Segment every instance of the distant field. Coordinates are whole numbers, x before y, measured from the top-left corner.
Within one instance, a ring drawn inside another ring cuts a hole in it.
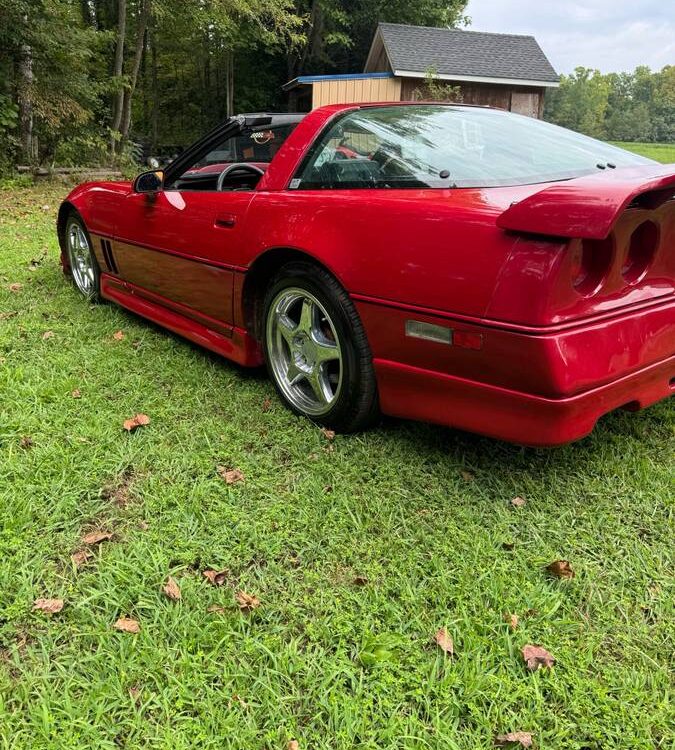
[[[663,163],[675,163],[675,143],[652,143],[630,142],[610,142],[614,145],[639,154]]]

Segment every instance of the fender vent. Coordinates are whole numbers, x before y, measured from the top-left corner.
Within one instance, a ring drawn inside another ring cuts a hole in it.
[[[101,247],[102,251],[108,270],[113,272],[114,274],[118,275],[119,273],[115,260],[110,241],[106,239],[101,239]]]

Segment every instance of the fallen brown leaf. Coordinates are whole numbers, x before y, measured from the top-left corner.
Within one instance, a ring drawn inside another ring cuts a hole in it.
[[[146,521],[142,520],[138,522],[138,526],[141,530],[146,531],[149,529],[149,525]]]
[[[335,440],[334,439],[336,435],[335,431],[326,428],[322,428],[321,431],[324,437],[329,441]]]
[[[71,393],[72,398],[76,399],[80,399],[81,397],[81,391],[78,389],[74,389]]]
[[[111,532],[97,530],[88,533],[82,537],[82,542],[87,545],[93,546],[99,544],[104,541],[109,541],[113,536]]]
[[[81,567],[86,564],[89,560],[93,558],[93,553],[89,550],[83,550],[75,552],[71,556],[71,561],[77,568]]]
[[[23,284],[19,283],[13,283],[9,285],[9,290],[12,292],[19,292],[23,288]]]
[[[497,747],[515,747],[519,746],[523,748],[528,748],[532,747],[532,735],[528,732],[516,732],[499,735],[495,738],[495,743]]]
[[[507,622],[512,630],[516,630],[519,623],[519,619],[518,615],[506,613],[503,617],[504,621]]]
[[[226,608],[220,605],[214,604],[207,606],[207,612],[212,613],[217,613],[221,614],[226,612]]]
[[[530,671],[535,671],[541,668],[551,668],[555,662],[555,658],[545,649],[539,646],[528,644],[522,648],[522,654],[527,666]]]
[[[119,631],[134,634],[140,633],[140,624],[136,620],[129,618],[119,618],[113,625],[114,628]]]
[[[272,400],[268,397],[267,397],[263,400],[262,407],[262,412],[265,413],[269,411],[272,405]]]
[[[520,496],[516,496],[518,497],[514,497],[511,501],[511,505],[514,507],[522,507],[526,504],[526,500],[522,497]]]
[[[576,575],[568,560],[555,560],[546,567],[546,570],[554,577],[562,579],[572,579]]]
[[[290,740],[287,744],[287,750],[299,750],[299,744],[297,740]]]
[[[42,338],[43,340],[47,340],[53,338],[55,334],[54,333],[54,332],[50,330],[43,332]]]
[[[515,542],[505,541],[503,542],[502,543],[502,548],[507,551],[512,551],[515,546]]]
[[[150,419],[146,414],[139,413],[132,418],[124,421],[122,428],[130,432],[138,428],[138,427],[147,425],[150,423]]]
[[[181,592],[179,587],[177,583],[173,577],[169,577],[166,584],[163,587],[163,592],[170,600],[177,601],[181,599]]]
[[[139,700],[141,692],[140,688],[136,686],[132,686],[134,687],[129,688],[129,694],[132,699],[135,703]]]
[[[364,586],[368,584],[369,583],[369,579],[365,576],[359,576],[361,575],[354,577],[354,584],[358,586]]]
[[[468,471],[462,469],[461,474],[461,475],[464,481],[466,482],[470,482],[474,480],[474,474]]]
[[[245,612],[251,611],[259,606],[260,602],[258,598],[243,591],[239,591],[235,594],[235,598],[240,609]]]
[[[125,337],[125,333],[121,330],[117,330],[112,336],[113,339],[117,341],[122,341]]]
[[[222,479],[229,485],[245,481],[245,477],[242,471],[236,468],[232,469],[222,466],[217,466],[217,472]]]
[[[203,571],[203,575],[213,586],[222,586],[226,582],[229,575],[229,570],[225,569],[226,570],[217,571],[213,569],[206,569]]]
[[[445,628],[440,628],[435,635],[435,640],[438,646],[446,653],[451,656],[454,654],[454,645],[452,637],[448,634]]]
[[[39,598],[34,601],[33,608],[34,611],[41,611],[47,614],[54,614],[60,612],[63,608],[65,602],[61,599],[57,599]]]
[[[20,444],[21,448],[22,448],[26,449],[31,447],[35,444],[34,443],[33,439],[29,436],[23,436],[21,439]]]

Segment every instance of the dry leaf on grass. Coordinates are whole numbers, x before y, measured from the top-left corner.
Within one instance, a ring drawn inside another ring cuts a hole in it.
[[[134,634],[140,633],[140,624],[136,620],[129,618],[119,618],[113,625],[114,628],[119,631]]]
[[[259,599],[255,596],[240,590],[235,594],[235,598],[240,609],[244,612],[249,612],[261,605]]]
[[[568,560],[555,560],[546,567],[546,570],[553,576],[560,579],[572,579],[576,575]]]
[[[454,655],[454,645],[452,637],[448,634],[445,628],[440,628],[435,635],[435,640],[438,646],[446,653],[451,656]]]
[[[509,747],[513,748],[517,747],[528,748],[532,747],[532,736],[530,733],[518,731],[520,732],[516,732],[499,735],[495,738],[495,743],[497,747],[509,748]]]
[[[117,341],[122,341],[125,337],[125,333],[121,330],[117,330],[112,336],[113,339]]]
[[[65,602],[61,599],[57,599],[39,598],[34,601],[33,608],[34,611],[41,611],[47,614],[54,614],[60,612],[63,608]]]
[[[97,530],[85,534],[82,538],[82,543],[86,544],[91,546],[99,544],[104,541],[108,541],[112,539],[113,533]]]
[[[354,577],[354,584],[358,586],[364,586],[368,584],[369,583],[369,579],[365,576],[359,576],[361,575]]]
[[[507,551],[511,551],[515,548],[515,543],[510,541],[506,541],[502,542],[502,548]]]
[[[510,502],[513,507],[522,507],[526,504],[526,500],[522,497],[518,496],[513,498]]]
[[[215,613],[222,614],[226,612],[226,608],[220,605],[214,604],[207,606],[207,612],[211,613]]]
[[[527,667],[530,671],[535,671],[541,668],[551,668],[555,662],[555,658],[545,649],[539,646],[528,644],[522,648],[522,655],[526,663]]]
[[[71,393],[72,398],[77,399],[81,398],[81,391],[78,389],[74,389]]]
[[[272,400],[268,397],[267,397],[263,400],[262,407],[262,412],[265,413],[269,411],[272,405]]]
[[[334,439],[336,435],[335,431],[326,428],[322,428],[321,431],[323,435],[326,439],[330,441],[334,440]]]
[[[19,292],[23,288],[23,284],[19,283],[13,283],[9,285],[9,290],[12,292]]]
[[[135,703],[140,699],[141,691],[139,687],[135,686],[134,686],[130,688],[129,689],[129,694],[132,699]]]
[[[512,630],[516,630],[519,623],[519,619],[518,615],[506,613],[503,617],[504,621],[507,622]]]
[[[468,471],[462,469],[461,474],[461,475],[464,481],[466,482],[470,482],[474,480],[474,474]]]
[[[177,583],[173,577],[169,577],[166,584],[163,587],[163,592],[170,600],[177,601],[181,599],[181,592],[179,587]]]
[[[72,562],[77,568],[81,567],[87,563],[94,556],[92,552],[88,550],[82,550],[76,552],[72,554],[70,558]]]
[[[133,431],[139,427],[144,426],[149,424],[151,420],[147,415],[140,413],[131,418],[124,421],[122,428],[130,432]]]
[[[287,744],[287,750],[299,750],[299,744],[297,740],[290,740]]]
[[[34,443],[33,439],[29,436],[23,436],[21,439],[20,444],[21,448],[25,448],[24,449],[32,447]]]
[[[42,338],[43,340],[47,340],[53,338],[55,334],[54,333],[54,332],[50,330],[43,332]]]
[[[213,569],[206,569],[203,571],[203,575],[213,586],[222,586],[226,582],[229,575],[229,570],[225,569],[220,571],[217,571]]]
[[[217,466],[217,472],[222,479],[229,485],[245,481],[245,477],[242,471],[236,468],[230,469],[224,466]]]

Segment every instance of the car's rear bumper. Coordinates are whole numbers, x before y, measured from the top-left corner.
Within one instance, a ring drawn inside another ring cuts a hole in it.
[[[369,303],[359,305],[374,356],[381,408],[385,414],[440,423],[528,445],[556,445],[579,439],[590,432],[600,417],[619,407],[639,409],[675,393],[675,300],[669,299],[613,317],[544,331],[518,330],[489,323],[458,321],[439,315]],[[405,336],[407,320],[418,320],[451,329],[447,341],[442,343]],[[476,346],[463,349],[461,333],[470,334]]]
[[[601,416],[620,407],[638,410],[673,394],[675,387],[675,356],[612,382],[570,397],[555,399],[524,393],[389,361],[375,360],[382,409],[386,414],[448,425],[516,443],[534,446],[555,446],[579,439],[590,433]]]

